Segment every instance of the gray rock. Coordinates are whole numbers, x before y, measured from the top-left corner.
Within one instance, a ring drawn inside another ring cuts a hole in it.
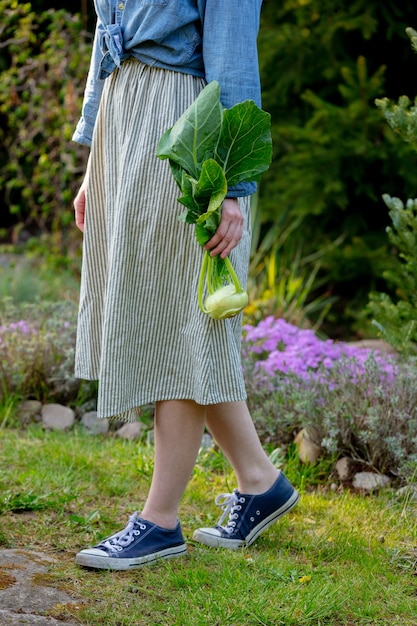
[[[24,426],[32,422],[39,422],[41,419],[42,402],[35,400],[29,400],[19,404],[16,411],[16,417]]]
[[[360,472],[356,473],[353,479],[353,484],[354,488],[363,490],[367,491],[371,491],[387,487],[389,485],[390,481],[389,477],[382,475],[369,472]]]
[[[298,433],[294,439],[294,442],[300,459],[302,463],[314,463],[320,458],[321,454],[321,447],[312,441],[311,440],[308,431],[304,428]]]
[[[9,550],[0,550],[0,579],[2,583],[0,587],[0,624],[9,626],[25,624],[38,624],[43,626],[60,624],[62,626],[76,626],[75,621],[65,622],[56,620],[43,614],[58,604],[80,604],[81,600],[72,597],[67,593],[54,587],[42,584],[42,576],[47,575],[50,566],[57,561],[42,553],[25,550]]]
[[[75,415],[73,410],[68,407],[58,404],[45,404],[42,408],[42,423],[44,428],[54,430],[66,430],[73,426],[75,422]]]
[[[354,461],[348,457],[342,457],[337,461],[335,465],[335,469],[337,473],[340,480],[342,481],[346,481],[351,479],[354,473],[354,469],[356,465]]]
[[[88,412],[95,411],[97,407],[97,401],[94,399],[90,399],[81,405],[76,407],[75,411],[78,418],[81,418],[84,414]]]
[[[131,440],[136,440],[140,438],[143,430],[144,426],[141,422],[138,421],[134,422],[127,422],[123,424],[120,428],[118,428],[115,434],[119,437],[124,439]]]
[[[370,350],[384,354],[396,355],[397,351],[389,344],[385,341],[381,339],[365,339],[361,340],[349,342],[349,345],[356,347]]]
[[[213,439],[209,433],[204,433],[203,438],[202,436],[201,447],[203,449],[210,449],[214,447],[214,443]]]
[[[107,419],[97,418],[97,411],[89,411],[82,416],[81,421],[82,424],[88,433],[94,435],[104,434],[108,432],[109,428],[109,420]]]

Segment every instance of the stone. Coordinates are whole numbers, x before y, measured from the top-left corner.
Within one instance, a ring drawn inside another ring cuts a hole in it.
[[[42,411],[42,423],[44,428],[52,430],[66,430],[72,427],[75,422],[75,414],[73,410],[68,407],[58,404],[43,404]]]
[[[294,440],[299,458],[304,463],[314,463],[320,458],[321,454],[321,447],[312,441],[310,440],[308,430],[303,428],[296,436]]]
[[[351,458],[347,457],[342,457],[337,461],[335,465],[335,469],[337,473],[340,480],[343,481],[347,481],[351,479],[354,473],[355,463]]]
[[[81,418],[85,413],[93,411],[96,411],[97,407],[97,401],[94,399],[90,399],[81,405],[76,407],[75,411],[78,418]]]
[[[356,489],[361,489],[367,491],[373,491],[379,489],[384,488],[388,486],[390,482],[389,476],[374,473],[370,472],[359,472],[354,475],[353,482],[353,487]]]
[[[11,626],[19,624],[38,624],[42,626],[52,625],[69,626],[76,626],[76,622],[57,620],[46,614],[57,605],[78,605],[82,602],[71,596],[66,592],[44,583],[45,578],[51,565],[58,562],[49,556],[42,553],[27,550],[11,549],[0,550],[0,624]]]
[[[365,339],[361,340],[349,342],[349,345],[360,348],[371,350],[383,354],[394,355],[398,354],[395,348],[382,339]]]
[[[41,420],[42,402],[35,400],[28,400],[21,403],[17,406],[16,417],[24,426],[32,422],[37,422]]]
[[[205,449],[211,449],[214,447],[214,443],[213,439],[209,433],[204,433],[202,439],[200,448]]]
[[[82,416],[81,422],[85,429],[89,434],[95,435],[104,434],[108,432],[109,428],[109,419],[102,419],[97,417],[97,411],[89,411]]]
[[[127,422],[123,424],[120,428],[118,428],[115,434],[119,437],[123,439],[132,440],[136,440],[141,437],[144,426],[139,420],[135,422]]]

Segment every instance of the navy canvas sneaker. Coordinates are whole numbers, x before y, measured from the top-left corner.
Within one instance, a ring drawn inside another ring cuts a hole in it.
[[[100,569],[121,570],[134,569],[160,559],[167,559],[177,557],[186,553],[186,548],[179,522],[176,528],[172,530],[162,528],[139,517],[137,512],[131,516],[125,529],[105,539],[95,547],[82,550],[76,556],[76,563],[85,567]]]
[[[236,490],[231,494],[222,494],[216,498],[216,504],[222,507],[223,514],[218,524],[212,528],[201,528],[195,531],[192,539],[211,547],[223,547],[233,549],[249,546],[255,541],[260,534],[296,505],[300,496],[281,471],[278,478],[269,490],[259,495],[253,495],[243,494]],[[228,517],[227,525],[223,526],[222,522]]]

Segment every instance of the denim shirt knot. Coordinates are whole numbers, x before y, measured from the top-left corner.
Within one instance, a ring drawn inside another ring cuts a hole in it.
[[[105,80],[130,57],[150,66],[190,74],[204,79],[208,82],[216,80],[220,83],[222,104],[227,108],[249,98],[260,106],[261,98],[257,49],[256,43],[259,25],[262,0],[94,0],[97,16],[97,20],[91,61],[85,90],[82,115],[73,136],[74,140],[90,146]],[[255,183],[242,182],[227,191],[230,197],[249,195],[257,188]]]
[[[98,79],[104,79],[110,75],[117,67],[120,68],[122,61],[130,55],[123,50],[123,37],[120,25],[118,24],[110,24],[100,29],[100,36],[99,45],[103,56],[100,61],[99,66]]]

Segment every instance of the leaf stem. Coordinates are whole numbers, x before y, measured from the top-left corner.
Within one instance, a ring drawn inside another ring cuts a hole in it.
[[[227,269],[231,277],[236,290],[236,293],[241,293],[245,291],[242,286],[238,276],[232,264],[227,256],[224,260]]]
[[[198,304],[200,309],[203,313],[207,313],[207,310],[205,309],[203,301],[204,287],[206,273],[209,260],[209,252],[205,250],[203,258],[199,277],[198,288]]]

